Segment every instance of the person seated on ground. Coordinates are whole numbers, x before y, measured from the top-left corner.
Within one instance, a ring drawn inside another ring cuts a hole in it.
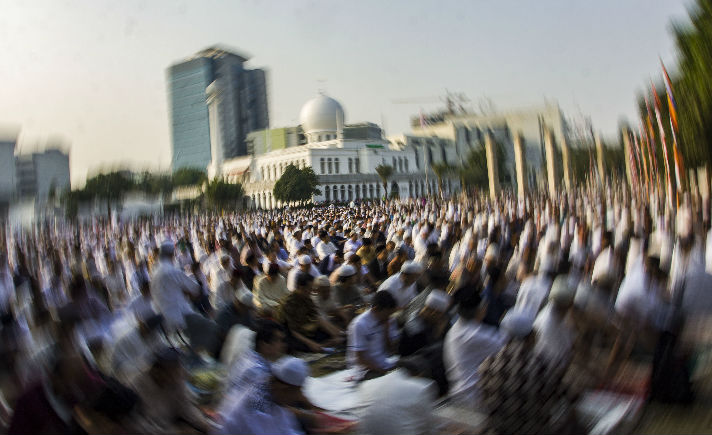
[[[386,245],[381,244],[376,247],[374,258],[367,264],[368,270],[367,280],[368,280],[370,284],[376,287],[380,285],[384,280],[388,278],[387,268],[388,264],[388,250],[386,249]]]
[[[225,434],[258,434],[262,435],[281,434],[303,434],[298,418],[307,415],[295,409],[305,402],[301,389],[309,373],[308,365],[303,361],[295,357],[285,356],[271,366],[269,379],[263,384],[255,384],[233,402],[225,414],[227,418],[218,433]]]
[[[443,396],[448,393],[449,387],[443,357],[443,347],[445,335],[450,325],[450,318],[448,314],[448,310],[451,304],[451,299],[447,292],[435,289],[429,292],[424,305],[420,312],[412,314],[402,330],[399,345],[399,353],[401,357],[412,355],[417,355],[422,357],[427,361],[429,370],[426,376],[437,382],[439,396]]]
[[[569,284],[567,275],[560,275],[554,280],[549,296],[549,302],[536,317],[533,327],[537,337],[535,352],[542,356],[554,366],[562,365],[567,367],[573,356],[576,331],[572,320],[569,315],[570,310],[573,305],[576,289]]]
[[[223,307],[217,314],[215,319],[223,337],[225,336],[234,325],[239,324],[251,329],[254,328],[254,306],[253,295],[245,288],[240,286],[231,296],[231,303]]]
[[[355,307],[364,303],[363,298],[355,283],[358,277],[358,273],[354,267],[348,264],[344,264],[332,274],[336,276],[336,284],[331,288],[338,307],[352,313]]]
[[[298,252],[302,253],[298,257],[294,267],[289,272],[287,276],[287,288],[290,292],[296,290],[296,279],[298,274],[303,273],[308,274],[314,277],[318,276],[319,274],[318,270],[313,265],[312,257],[306,253],[303,248]]]
[[[488,416],[486,422],[487,429],[496,434],[530,433],[535,434],[564,433],[583,433],[576,430],[575,417],[563,379],[563,370],[551,372],[549,363],[535,351],[536,335],[533,331],[534,318],[529,311],[510,311],[504,317],[501,323],[501,328],[509,338],[507,343],[498,353],[487,358],[479,367],[480,386],[482,402]],[[556,421],[551,417],[555,414],[561,416]],[[562,406],[557,413],[557,407]]]
[[[386,290],[394,297],[397,302],[397,307],[400,309],[404,308],[409,302],[418,295],[416,283],[423,271],[422,266],[418,263],[407,261],[402,266],[399,273],[395,274],[390,277],[379,286],[379,291]]]
[[[339,327],[346,327],[353,317],[350,312],[338,306],[332,291],[329,279],[326,275],[321,275],[314,280],[314,289],[312,293],[312,298],[320,314],[335,325]]]
[[[287,328],[288,343],[291,351],[312,352],[322,352],[324,347],[337,345],[343,342],[343,332],[335,326],[327,319],[321,315],[311,297],[313,286],[313,279],[310,275],[302,273],[296,278],[296,289],[283,299],[278,309],[278,317]]]
[[[122,382],[128,383],[149,368],[156,351],[166,346],[161,327],[163,316],[155,314],[145,318],[137,318],[136,326],[128,331],[116,341],[112,348],[111,357],[111,373]]]
[[[434,427],[433,414],[436,395],[436,389],[432,380],[428,379],[429,368],[426,360],[416,355],[398,360],[397,369],[379,378],[362,383],[358,390],[361,408],[358,413],[362,433],[371,435],[402,434],[428,434],[433,433]]]
[[[388,361],[388,356],[396,350],[396,344],[399,337],[395,320],[390,317],[396,310],[396,301],[388,291],[377,291],[374,296],[370,309],[353,319],[348,328],[347,357],[347,363],[350,368],[355,368],[359,371],[359,375],[364,378],[371,378],[383,375],[395,365]]]
[[[187,432],[191,427],[195,431],[205,433],[208,428],[206,419],[191,401],[187,387],[185,371],[181,364],[179,351],[172,348],[163,348],[154,354],[154,358],[150,369],[135,379],[131,386],[141,398],[143,405],[143,413],[149,430],[153,433],[166,433]]]
[[[459,318],[446,334],[444,343],[443,356],[447,377],[450,387],[449,396],[455,401],[469,408],[477,407],[481,398],[477,368],[486,358],[500,350],[505,342],[504,336],[493,327],[482,323],[487,309],[486,301],[482,300],[477,292],[471,292],[467,298],[460,301],[458,308]]]
[[[255,279],[254,294],[253,302],[256,308],[266,317],[272,317],[276,308],[284,297],[290,293],[287,287],[287,282],[284,277],[279,274],[279,265],[272,263],[265,263],[264,268],[266,272]]]
[[[428,283],[422,291],[403,308],[398,316],[399,325],[404,325],[407,321],[409,319],[420,312],[423,308],[430,293],[435,290],[440,290],[446,293],[449,283],[449,277],[445,269],[441,268],[429,268],[426,274]],[[453,304],[450,298],[450,304]]]
[[[442,290],[432,290],[429,294],[422,309],[417,313],[413,313],[406,322],[401,334],[398,350],[401,356],[408,356],[417,352],[423,348],[442,341],[449,325],[449,317],[446,313],[450,306],[450,296]]]

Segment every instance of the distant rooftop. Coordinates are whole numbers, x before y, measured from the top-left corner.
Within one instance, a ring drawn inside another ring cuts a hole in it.
[[[190,59],[198,58],[202,57],[213,58],[217,58],[225,56],[234,56],[238,58],[243,62],[247,62],[250,58],[246,54],[238,52],[238,51],[229,47],[222,45],[215,45],[201,50],[191,57]]]

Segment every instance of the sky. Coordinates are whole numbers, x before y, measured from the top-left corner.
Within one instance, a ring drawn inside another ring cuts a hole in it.
[[[651,79],[660,77],[659,59],[674,65],[675,54],[670,22],[686,22],[688,0],[390,0],[199,0],[0,0],[0,129],[4,134],[20,130],[19,147],[23,153],[58,143],[70,151],[72,183],[80,186],[88,174],[116,166],[168,170],[171,156],[165,68],[206,47],[221,43],[251,57],[248,66],[267,69],[271,127],[297,125],[301,105],[322,89],[343,104],[347,122],[369,121],[384,125],[388,136],[409,131],[409,117],[421,111],[439,109],[442,103],[426,101],[447,91],[465,93],[475,111],[486,97],[500,111],[557,101],[568,117],[590,116],[595,128],[604,136],[614,136],[620,118],[635,119],[635,97]],[[420,102],[405,104],[395,102],[405,98]]]

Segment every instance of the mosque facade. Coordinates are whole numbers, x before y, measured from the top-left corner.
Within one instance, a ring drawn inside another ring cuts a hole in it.
[[[213,160],[208,168],[209,177],[221,177],[230,182],[239,182],[243,185],[251,207],[269,209],[282,206],[273,196],[274,185],[291,163],[299,168],[311,167],[318,177],[320,194],[313,197],[314,203],[331,202],[345,202],[381,198],[385,195],[411,198],[438,192],[438,182],[429,166],[436,162],[457,165],[457,153],[454,147],[454,141],[441,141],[436,157],[426,156],[411,144],[391,140],[372,134],[373,124],[361,124],[367,128],[350,128],[350,134],[344,134],[346,127],[344,110],[339,102],[328,96],[320,94],[305,103],[300,112],[300,141],[290,141],[285,147],[258,154],[226,160]],[[384,186],[376,171],[378,165],[390,165],[394,172],[388,181],[387,193],[383,191]],[[459,184],[457,179],[443,179],[443,194],[449,194],[458,190]],[[212,135],[213,156],[221,156],[219,135]],[[212,104],[220,96],[211,94],[208,88],[208,105]],[[221,122],[216,116],[210,124]]]

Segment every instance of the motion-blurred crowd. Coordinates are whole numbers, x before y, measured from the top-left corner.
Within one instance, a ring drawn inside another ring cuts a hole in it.
[[[645,360],[653,366],[645,390],[655,400],[679,402],[693,401],[695,381],[709,371],[712,305],[712,243],[708,203],[687,195],[676,208],[666,207],[655,198],[634,198],[621,186],[599,192],[575,191],[554,198],[539,193],[522,200],[504,193],[495,201],[480,197],[410,199],[216,215],[162,216],[127,222],[97,219],[80,223],[48,222],[29,228],[4,228],[0,236],[0,433],[192,433],[308,433],[320,428],[319,409],[302,392],[311,372],[304,355],[345,353],[346,365],[360,381],[359,433],[431,433],[436,430],[432,414],[437,400],[487,415],[486,430],[495,433],[581,433],[574,406],[584,391],[617,382],[628,365]],[[224,369],[213,408],[197,407],[195,381],[187,382],[196,368],[218,365]]]

